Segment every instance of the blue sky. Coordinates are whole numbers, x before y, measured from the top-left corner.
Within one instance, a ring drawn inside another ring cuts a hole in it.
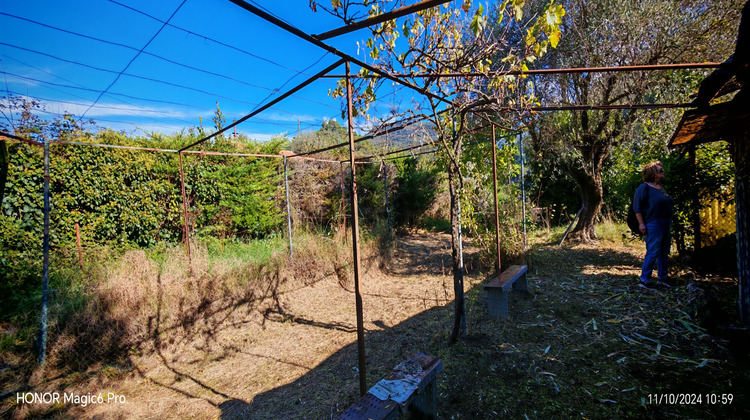
[[[0,4],[0,97],[19,95],[38,99],[44,104],[46,119],[66,112],[96,121],[99,126],[141,135],[145,132],[173,133],[198,124],[201,117],[207,130],[213,128],[212,118],[217,101],[229,122],[245,115],[335,62],[337,57],[261,19],[226,0],[78,0],[74,1],[30,0],[3,0]],[[318,128],[327,118],[341,122],[341,101],[328,96],[328,91],[335,87],[336,79],[321,79],[254,118],[240,125],[238,131],[260,141],[281,134],[295,135],[299,126],[302,131]],[[308,0],[266,1],[249,1],[306,32],[316,34],[341,26],[342,22],[324,12],[311,12]],[[357,42],[369,34],[364,30],[325,41],[344,52],[357,56]],[[389,102],[400,96],[380,92],[381,102],[372,112],[375,117],[394,104]],[[14,118],[6,113],[0,118],[7,127],[14,123]],[[343,74],[342,66],[333,73]]]

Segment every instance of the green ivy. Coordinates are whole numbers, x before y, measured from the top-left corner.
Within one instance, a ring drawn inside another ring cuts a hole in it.
[[[92,242],[152,246],[159,241],[177,242],[183,236],[183,213],[177,154],[172,153],[52,143],[50,155],[51,246],[57,246],[75,239],[75,224],[79,223],[82,239]],[[284,221],[277,189],[281,182],[280,160],[276,159],[193,155],[186,155],[184,159],[187,197],[190,204],[191,229],[198,232],[221,232],[223,236],[264,237],[278,230]],[[8,175],[2,207],[3,221],[41,239],[43,226],[43,158],[41,148],[14,142],[8,146]],[[178,147],[196,138],[158,138],[152,139],[130,138],[111,131],[104,131],[94,135],[82,132],[70,140],[85,143],[101,143],[124,146],[144,146],[161,149]],[[283,144],[283,139],[261,144],[251,142],[222,140],[206,146],[210,151],[277,154]]]

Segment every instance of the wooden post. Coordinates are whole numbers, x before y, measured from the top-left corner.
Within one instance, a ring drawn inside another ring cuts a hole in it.
[[[692,215],[692,220],[694,236],[694,251],[696,252],[700,251],[702,240],[700,208],[700,202],[699,189],[694,187],[692,197],[694,211]],[[697,186],[699,181],[698,176],[699,176],[696,157],[696,147],[694,144],[690,144],[689,149],[689,162],[693,178],[693,185]]]

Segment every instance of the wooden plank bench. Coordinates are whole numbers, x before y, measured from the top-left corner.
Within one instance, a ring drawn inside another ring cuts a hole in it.
[[[488,293],[487,297],[488,307],[490,317],[496,318],[500,317],[505,318],[509,316],[507,297],[507,290],[512,284],[513,289],[528,293],[527,276],[528,267],[525,265],[513,265],[501,273],[500,275],[493,278],[484,286]]]
[[[435,379],[442,369],[442,360],[431,356],[416,352],[410,358],[396,366],[390,374],[371,388],[368,392],[346,411],[340,415],[337,419],[370,419],[377,420],[386,419],[391,420],[412,415],[416,415],[422,418],[437,418],[437,396]]]

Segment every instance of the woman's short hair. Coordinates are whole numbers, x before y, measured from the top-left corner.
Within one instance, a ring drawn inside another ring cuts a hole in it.
[[[643,182],[654,182],[656,178],[657,173],[662,172],[656,167],[659,166],[663,168],[663,164],[659,161],[655,161],[648,164],[643,168],[642,172],[642,176]]]

